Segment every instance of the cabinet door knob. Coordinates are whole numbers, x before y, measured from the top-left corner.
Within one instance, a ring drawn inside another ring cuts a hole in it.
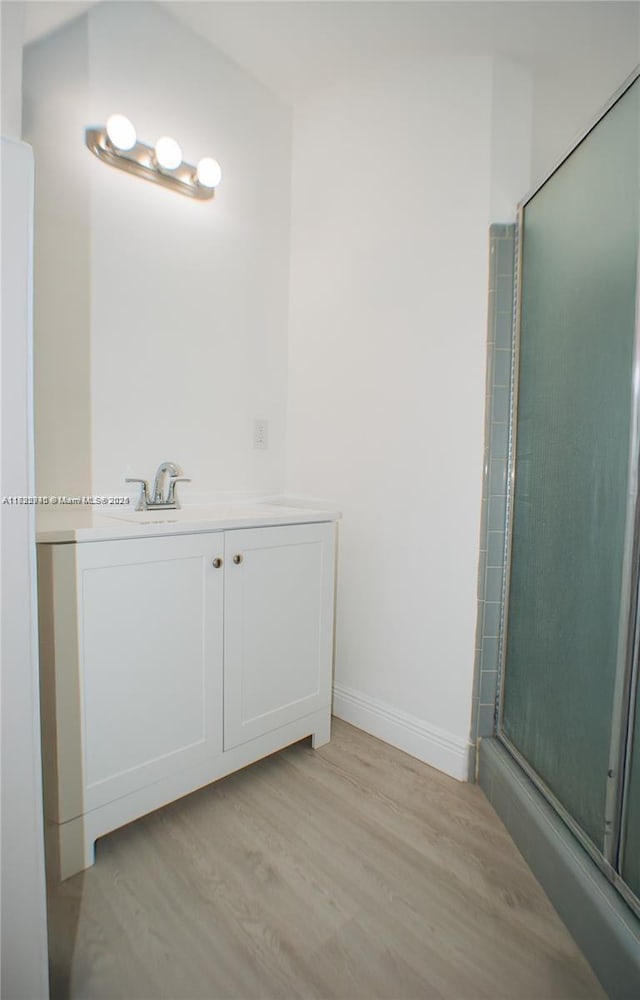
[[[223,563],[223,559],[219,557],[215,557],[212,561],[212,563],[213,567],[217,569],[221,567]]]
[[[243,557],[242,554],[236,554],[233,556],[233,560],[234,564],[238,565],[243,561]]]

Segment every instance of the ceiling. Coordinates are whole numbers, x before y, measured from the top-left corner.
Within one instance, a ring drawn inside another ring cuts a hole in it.
[[[557,2],[553,0],[499,0],[490,3],[483,0],[413,0],[254,0],[170,0],[160,5],[194,31],[212,43],[284,100],[294,102],[358,67],[373,70],[384,62],[414,58],[453,49],[473,51],[491,50],[501,52],[544,72],[569,71],[576,58],[584,64],[585,55],[618,44],[621,38],[634,38],[640,59],[640,2],[608,0]],[[31,0],[25,4],[26,40],[33,41],[94,5],[86,0]]]

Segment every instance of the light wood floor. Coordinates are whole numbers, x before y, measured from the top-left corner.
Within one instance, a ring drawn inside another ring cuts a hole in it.
[[[57,887],[50,899],[53,998],[144,1000],[279,1000],[285,998],[348,1000],[429,1000],[442,997],[454,1000],[564,1000],[605,996],[592,973],[479,788],[459,783],[338,720],[330,744],[315,752],[305,741],[99,840],[95,867]]]

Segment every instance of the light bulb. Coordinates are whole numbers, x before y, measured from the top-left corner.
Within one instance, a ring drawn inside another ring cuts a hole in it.
[[[155,154],[158,165],[164,169],[173,170],[179,167],[182,162],[182,151],[179,145],[174,139],[165,136],[159,139],[155,146]]]
[[[222,172],[219,163],[214,159],[210,157],[204,157],[198,162],[196,172],[196,177],[199,184],[205,187],[213,189],[220,183],[222,176]]]
[[[136,143],[136,132],[134,127],[130,121],[124,115],[118,114],[112,114],[108,119],[106,123],[106,130],[108,138],[111,144],[117,149],[125,151],[132,149]]]

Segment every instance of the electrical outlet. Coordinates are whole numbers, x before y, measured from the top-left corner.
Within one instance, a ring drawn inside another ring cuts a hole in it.
[[[264,419],[254,419],[253,448],[265,450],[268,448],[268,421]]]

